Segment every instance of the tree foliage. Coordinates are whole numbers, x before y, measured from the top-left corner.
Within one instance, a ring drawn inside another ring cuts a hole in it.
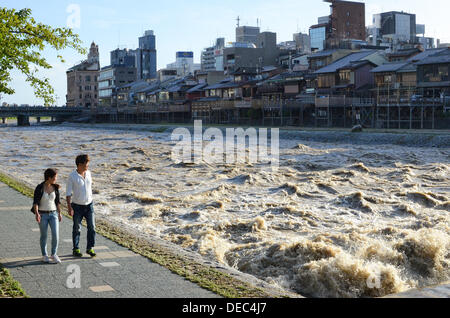
[[[51,69],[52,67],[41,54],[44,49],[48,46],[58,51],[67,48],[73,48],[81,54],[86,54],[86,49],[82,47],[82,43],[77,34],[68,28],[56,28],[36,22],[32,16],[30,9],[17,10],[0,7],[0,93],[8,94],[10,95],[15,93],[14,88],[10,87],[11,77],[11,71],[16,68],[26,76],[26,80],[34,90],[36,97],[43,99],[45,106],[55,104],[55,92],[48,79],[38,77],[38,68]],[[58,59],[64,63],[63,57],[58,54]]]

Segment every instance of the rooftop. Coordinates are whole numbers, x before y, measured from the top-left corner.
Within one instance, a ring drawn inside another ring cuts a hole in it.
[[[386,63],[375,68],[370,72],[375,73],[394,72],[396,72],[398,71],[407,65],[411,63],[406,61],[404,61],[402,62]]]
[[[354,68],[357,64],[354,62],[358,62],[363,60],[369,56],[377,52],[376,50],[366,50],[359,52],[353,53],[342,58],[329,65],[322,68],[315,72],[315,74],[319,74],[334,73],[338,71],[339,69],[348,68]]]

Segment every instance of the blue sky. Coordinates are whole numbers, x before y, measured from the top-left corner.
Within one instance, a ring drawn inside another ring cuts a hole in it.
[[[217,37],[225,37],[227,42],[235,41],[236,18],[240,15],[241,25],[256,25],[259,18],[262,31],[277,32],[277,42],[292,40],[292,34],[296,32],[307,32],[310,25],[317,24],[317,17],[328,15],[330,11],[329,4],[319,0],[204,0],[193,0],[189,1],[173,0],[158,1],[150,0],[89,0],[49,0],[45,1],[17,0],[2,0],[0,7],[14,8],[18,9],[26,7],[31,9],[36,20],[49,25],[65,27],[69,16],[67,9],[72,3],[80,7],[80,28],[75,29],[87,48],[93,40],[99,45],[101,66],[109,65],[109,52],[119,46],[133,49],[138,46],[138,38],[146,30],[155,30],[157,46],[158,69],[163,68],[168,64],[175,62],[175,51],[193,51],[196,63],[200,63],[200,51],[207,46],[211,46]],[[450,21],[447,16],[450,11],[450,1],[446,0],[421,1],[417,0],[366,0],[366,25],[372,22],[372,14],[387,11],[403,11],[417,14],[417,23],[426,24],[426,36],[440,38],[442,42],[450,42]],[[66,50],[61,52],[66,61],[63,65],[57,59],[58,52],[47,50],[43,53],[54,69],[41,71],[42,76],[49,77],[58,97],[58,104],[64,104],[66,91],[66,69],[86,58],[71,50]],[[20,73],[13,72],[13,86],[16,90],[16,94],[9,96],[5,94],[0,102],[40,104]]]

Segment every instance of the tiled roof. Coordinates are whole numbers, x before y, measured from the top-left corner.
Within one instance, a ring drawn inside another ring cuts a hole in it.
[[[450,63],[450,51],[449,49],[449,54],[444,55],[430,56],[416,63],[418,65],[437,64],[443,64]]]
[[[412,62],[416,62],[421,61],[426,58],[430,56],[444,52],[447,49],[443,48],[439,48],[437,49],[430,49],[418,54],[408,59],[407,61]]]
[[[204,89],[207,85],[206,83],[203,83],[199,84],[193,87],[188,90],[187,89],[187,93],[191,93],[200,92],[204,90]]]
[[[381,65],[377,67],[370,71],[373,73],[393,72],[399,71],[401,69],[405,66],[409,64],[409,62],[396,62],[392,63],[388,63]]]
[[[313,58],[326,57],[330,56],[335,52],[338,50],[334,49],[332,50],[320,51],[316,53],[311,54],[308,58]]]
[[[338,71],[340,69],[348,67],[352,67],[352,63],[360,61],[369,56],[375,53],[377,51],[371,50],[368,50],[364,51],[353,53],[342,58],[329,65],[322,68],[315,72],[315,74],[319,74],[334,73]]]

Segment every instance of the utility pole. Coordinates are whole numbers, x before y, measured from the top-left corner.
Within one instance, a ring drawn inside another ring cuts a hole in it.
[[[291,74],[292,70],[292,52],[289,52],[289,71]]]

